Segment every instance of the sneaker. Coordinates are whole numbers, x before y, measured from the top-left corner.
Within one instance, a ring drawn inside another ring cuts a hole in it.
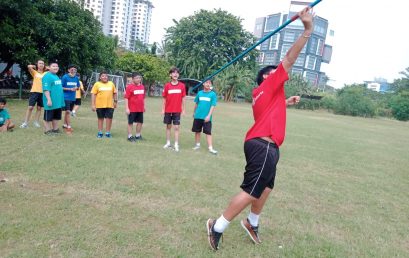
[[[177,152],[179,152],[179,145],[174,145],[174,150]]]
[[[105,137],[109,138],[113,137],[112,136],[110,132],[106,132],[105,135]]]
[[[75,112],[71,112],[71,116],[74,117],[76,117],[76,113]]]
[[[38,121],[34,121],[33,123],[34,127],[39,128],[41,128],[41,126]]]
[[[65,127],[65,132],[68,134],[72,134],[73,130],[71,127],[67,127],[66,129]]]
[[[142,136],[141,135],[139,136],[135,136],[134,139],[136,141],[143,140]]]
[[[68,128],[69,127],[65,124],[63,124],[62,127],[64,129]]]
[[[241,222],[241,226],[244,228],[251,239],[255,244],[260,244],[261,242],[258,236],[258,226],[255,227],[251,225],[248,219],[243,219]]]
[[[193,149],[195,151],[200,149],[200,145],[197,145],[191,149]]]
[[[166,144],[162,147],[165,149],[171,148],[171,144],[169,143]]]
[[[208,219],[206,225],[208,236],[208,241],[211,248],[215,251],[219,249],[219,245],[220,237],[221,239],[223,233],[219,233],[215,231],[214,230],[214,225],[216,221],[217,220]]]
[[[28,126],[28,124],[24,122],[20,125],[20,128],[27,128]]]
[[[126,139],[130,142],[134,142],[135,140],[134,136],[131,136]]]
[[[61,133],[60,129],[56,128],[58,129],[53,130],[55,129],[49,131],[53,132],[51,133],[57,134]]]
[[[209,152],[214,155],[217,155],[218,151],[217,151],[213,149],[209,149]]]
[[[43,133],[46,134],[44,135],[50,136],[54,135],[53,130],[49,130]]]
[[[103,133],[102,132],[98,132],[97,137],[98,138],[103,138]]]

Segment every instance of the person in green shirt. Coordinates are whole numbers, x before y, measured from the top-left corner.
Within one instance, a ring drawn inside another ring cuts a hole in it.
[[[12,130],[15,126],[12,122],[10,118],[10,116],[7,110],[5,107],[7,103],[6,99],[2,97],[0,97],[0,132],[3,132],[12,131]]]

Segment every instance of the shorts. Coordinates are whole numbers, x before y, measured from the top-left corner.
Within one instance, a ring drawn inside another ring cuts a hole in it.
[[[65,107],[62,108],[62,110],[67,111],[72,111],[74,106],[74,101],[69,100],[65,100]]]
[[[181,113],[165,113],[164,118],[164,124],[168,124],[166,125],[172,124],[172,120],[173,121],[173,125],[180,125],[180,117]]]
[[[266,188],[267,187],[273,190],[276,172],[276,168],[279,158],[279,149],[276,144],[264,140],[260,138],[255,138],[245,142],[244,146],[244,150],[247,164],[246,164],[243,181],[240,187],[248,194],[258,199]]]
[[[37,103],[37,106],[42,107],[43,107],[43,93],[33,92],[31,92],[29,98],[29,106],[30,106],[34,107]]]
[[[74,104],[78,106],[82,105],[81,104],[81,98],[76,98],[75,103]]]
[[[44,110],[44,120],[48,122],[50,122],[54,120],[61,120],[62,109],[60,108],[56,109],[48,110]]]
[[[211,135],[212,123],[211,121],[205,122],[205,120],[203,119],[194,119],[192,128],[192,132],[199,133],[203,131],[203,133],[207,135]]]
[[[141,123],[142,125],[143,121],[143,112],[130,112],[130,114],[128,116],[128,124],[131,125],[134,123]]]
[[[96,111],[98,119],[104,119],[104,118],[108,119],[112,119],[113,117],[114,109],[112,108],[97,108]]]

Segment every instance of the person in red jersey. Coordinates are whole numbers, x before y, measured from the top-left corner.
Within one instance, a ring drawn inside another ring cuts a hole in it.
[[[128,116],[128,141],[133,142],[137,141],[142,139],[141,133],[143,122],[143,117],[145,110],[145,103],[144,105],[145,97],[145,88],[142,82],[142,75],[138,73],[132,73],[132,84],[127,85],[125,94],[124,99],[125,97],[125,103],[126,113]],[[132,128],[134,123],[136,123],[135,129],[136,131],[135,136],[132,135]]]
[[[172,67],[169,72],[170,77],[171,81],[165,84],[164,89],[162,94],[163,98],[162,114],[164,114],[164,124],[166,124],[166,143],[163,148],[167,149],[172,147],[170,142],[171,136],[172,123],[173,123],[174,133],[174,149],[177,153],[179,150],[179,131],[181,114],[184,115],[185,113],[185,103],[186,89],[184,84],[178,80],[179,76],[179,69],[175,67]]]
[[[288,79],[288,74],[300,53],[307,42],[313,30],[313,16],[310,12],[310,7],[307,7],[298,14],[304,26],[304,30],[296,41],[288,51],[281,63],[277,66],[268,66],[261,69],[257,76],[257,82],[259,86],[253,90],[253,101],[252,105],[254,118],[255,122],[246,134],[244,146],[244,150],[247,164],[246,164],[243,181],[241,185],[242,191],[232,198],[228,206],[220,217],[216,220],[208,219],[206,225],[210,247],[214,250],[219,250],[219,241],[224,231],[232,220],[246,208],[250,205],[250,212],[247,218],[241,221],[241,225],[254,243],[257,244],[261,242],[258,234],[259,222],[259,217],[267,199],[274,186],[274,182],[276,173],[276,168],[279,158],[279,147],[283,143],[285,135],[286,119],[286,106],[297,104],[301,98],[298,95],[285,99],[284,84]]]

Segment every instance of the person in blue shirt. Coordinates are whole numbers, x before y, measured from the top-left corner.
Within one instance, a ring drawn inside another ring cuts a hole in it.
[[[12,131],[12,130],[15,126],[12,122],[10,118],[10,116],[7,110],[5,107],[7,103],[5,98],[1,97],[0,98],[0,132],[3,132]]]
[[[61,120],[62,108],[65,107],[64,97],[62,85],[61,80],[57,75],[59,68],[57,61],[49,61],[49,72],[44,75],[42,79],[44,112],[45,130],[45,135],[51,135],[60,132],[58,128],[58,121]]]
[[[73,110],[74,105],[76,100],[76,92],[77,90],[80,86],[79,78],[77,76],[77,69],[75,65],[69,65],[68,68],[68,73],[63,76],[62,79],[62,87],[64,92],[65,108],[62,109],[65,110],[65,111],[63,127],[68,134],[72,133],[71,120],[71,113]]]
[[[212,89],[212,84],[211,80],[207,80],[203,85],[204,89],[201,91],[199,91],[194,100],[195,104],[193,115],[194,119],[193,123],[192,130],[195,134],[195,147],[193,147],[193,150],[200,150],[200,140],[202,130],[206,136],[208,147],[209,152],[216,155],[218,153],[214,148],[213,150],[211,128],[212,130],[212,115],[214,110],[217,103],[217,97],[216,93]]]

